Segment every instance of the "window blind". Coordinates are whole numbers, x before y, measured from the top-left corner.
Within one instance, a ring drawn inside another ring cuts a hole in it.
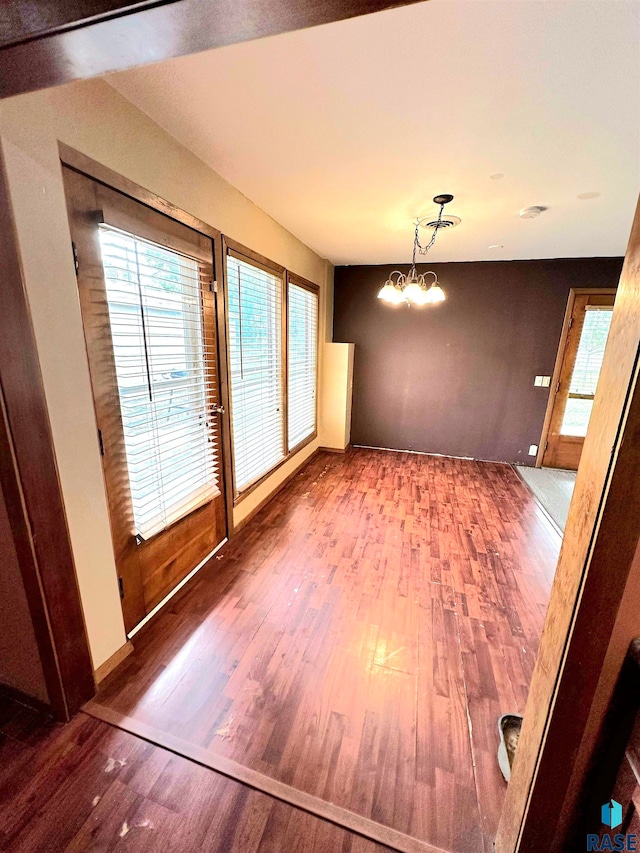
[[[218,495],[218,464],[214,444],[217,421],[210,414],[209,396],[215,379],[208,366],[203,328],[200,266],[196,260],[160,245],[102,224],[99,231],[128,472],[136,533],[146,539],[186,514],[202,502]]]
[[[261,477],[284,457],[282,320],[283,279],[278,276],[233,255],[227,257],[228,320],[228,337],[233,455],[235,491],[239,493]]]
[[[560,432],[560,435],[586,436],[598,380],[602,364],[613,311],[613,307],[592,306],[586,305],[584,323],[581,333]]]
[[[318,324],[318,299],[317,294],[302,286],[289,281],[288,290],[288,446],[290,451],[316,431],[317,344]]]
[[[595,395],[596,388],[601,368],[613,312],[613,307],[586,306],[584,321],[570,384],[570,393],[585,395]]]

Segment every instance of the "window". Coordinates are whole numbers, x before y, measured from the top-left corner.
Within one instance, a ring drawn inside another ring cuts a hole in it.
[[[217,466],[207,413],[208,376],[205,360],[199,266],[196,260],[160,245],[102,224],[99,232],[105,279],[108,309],[136,534],[143,540],[163,529],[202,502],[219,494]]]
[[[288,446],[290,451],[316,432],[316,389],[318,314],[318,296],[316,292],[291,281],[288,285]]]
[[[318,290],[316,286],[286,273],[242,249],[227,249],[227,319],[234,484],[234,497],[238,499],[292,453],[316,435],[318,305]]]
[[[584,320],[560,431],[560,435],[586,436],[598,379],[603,359],[605,347],[611,322],[613,309],[609,307],[592,306],[586,305]]]
[[[283,277],[229,253],[227,260],[228,324],[229,366],[231,390],[231,414],[233,441],[233,461],[235,490],[238,494],[259,479],[285,457],[284,436],[282,317]]]

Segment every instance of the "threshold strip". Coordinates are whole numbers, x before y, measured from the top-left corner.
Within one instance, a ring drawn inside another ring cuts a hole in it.
[[[399,853],[447,853],[447,851],[305,792],[301,791],[224,756],[218,755],[128,716],[124,716],[91,699],[82,707],[83,712],[99,720],[138,737],[152,744],[214,771],[244,785],[376,843],[383,845]]]

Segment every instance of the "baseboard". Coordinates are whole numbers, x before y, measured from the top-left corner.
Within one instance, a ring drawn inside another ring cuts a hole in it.
[[[279,484],[274,488],[272,492],[268,495],[236,525],[234,525],[233,534],[234,536],[253,520],[257,516],[298,473],[316,457],[322,448],[317,448],[306,458]]]
[[[344,449],[340,448],[335,448],[323,446],[318,448],[318,451],[339,454],[345,454],[351,445],[347,445]]]
[[[134,647],[131,641],[129,640],[94,671],[94,676],[97,686],[103,681],[134,651]]]
[[[19,689],[5,684],[0,683],[0,697],[27,707],[47,714],[53,716],[53,712],[49,704],[44,701],[31,696]]]

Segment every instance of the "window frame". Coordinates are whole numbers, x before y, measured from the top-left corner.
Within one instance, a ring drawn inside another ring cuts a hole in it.
[[[229,328],[228,279],[227,259],[229,255],[259,268],[280,278],[282,283],[281,315],[282,333],[281,337],[282,393],[283,457],[256,479],[239,491],[236,486],[235,479],[232,390],[230,371],[228,376],[229,396],[230,470],[231,488],[233,507],[238,505],[283,465],[310,443],[317,439],[318,431],[318,395],[320,326],[320,287],[238,242],[223,235],[222,240],[223,257],[226,364],[231,365]],[[316,394],[315,425],[313,433],[292,448],[288,449],[288,417],[289,305],[289,282],[306,289],[315,294],[318,301],[318,321],[316,333],[316,345],[318,355],[316,359]]]
[[[287,322],[286,331],[286,384],[285,394],[287,398],[285,431],[286,437],[285,441],[289,456],[295,454],[316,438],[318,434],[319,398],[318,390],[319,366],[320,310],[320,288],[302,277],[287,271],[286,276],[286,318]],[[315,410],[314,429],[310,435],[289,449],[288,444],[288,432],[289,424],[288,397],[289,377],[288,373],[289,361],[289,287],[290,283],[310,292],[315,296],[317,303],[316,350],[315,381],[316,392],[315,399]]]

